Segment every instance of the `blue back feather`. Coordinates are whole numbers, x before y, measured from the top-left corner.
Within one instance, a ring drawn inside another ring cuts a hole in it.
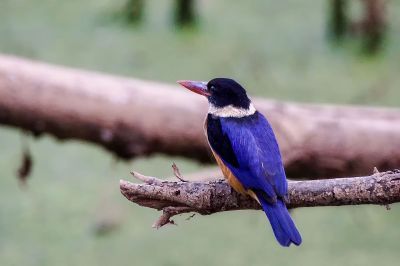
[[[234,154],[238,163],[238,167],[227,162],[225,163],[244,186],[247,189],[263,189],[273,202],[277,196],[282,197],[287,194],[287,182],[278,145],[274,134],[270,125],[263,115],[257,112],[252,116],[241,118],[219,118],[221,125],[221,130],[223,135],[228,138]],[[224,161],[226,156],[221,155],[220,151],[216,150],[212,147]]]

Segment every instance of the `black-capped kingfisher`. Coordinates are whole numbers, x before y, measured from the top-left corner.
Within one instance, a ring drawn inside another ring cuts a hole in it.
[[[246,194],[258,201],[269,220],[277,241],[283,246],[288,246],[292,243],[299,246],[302,241],[301,237],[287,210],[285,203],[288,193],[288,186],[279,148],[272,127],[264,116],[256,110],[243,87],[234,80],[226,78],[216,78],[207,82],[183,80],[177,82],[189,90],[208,98],[209,108],[204,127],[208,142],[215,158],[229,184],[239,193]]]

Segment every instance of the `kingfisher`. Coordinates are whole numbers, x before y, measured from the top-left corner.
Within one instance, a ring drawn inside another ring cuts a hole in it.
[[[215,78],[208,82],[185,80],[178,81],[179,84],[188,89],[207,98],[209,103],[209,110],[204,124],[204,128],[209,145],[217,162],[229,184],[238,192],[249,196],[256,200],[261,206],[271,225],[275,236],[280,245],[288,247],[292,243],[300,246],[302,239],[284,203],[288,196],[288,186],[279,148],[273,129],[265,117],[255,109],[244,88],[238,83],[232,79],[226,78]]]

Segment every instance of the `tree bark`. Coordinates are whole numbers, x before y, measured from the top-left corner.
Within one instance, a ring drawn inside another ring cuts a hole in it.
[[[122,180],[120,182],[121,193],[129,200],[138,205],[164,211],[162,215],[153,226],[158,228],[168,223],[172,223],[171,217],[178,214],[190,212],[196,212],[202,214],[211,214],[216,212],[247,209],[260,209],[259,204],[251,198],[238,194],[223,180],[204,182],[181,182],[165,181],[157,178],[144,176],[138,173],[131,173],[137,178],[145,182],[144,184],[137,184]],[[350,205],[371,204],[386,205],[400,201],[400,170],[388,172],[376,172],[372,175],[368,176],[345,178],[305,181],[289,181],[289,197],[288,208],[323,206],[333,206]]]
[[[205,162],[213,162],[203,131],[203,121],[207,111],[206,99],[180,88],[159,83],[113,76],[39,63],[15,57],[0,55],[0,123],[30,131],[37,135],[48,133],[60,139],[78,139],[101,145],[121,158],[130,158],[158,153],[183,156]],[[400,166],[400,109],[369,108],[285,103],[254,98],[254,104],[270,121],[278,138],[288,176],[293,177],[320,177],[367,174],[374,165],[383,171]]]

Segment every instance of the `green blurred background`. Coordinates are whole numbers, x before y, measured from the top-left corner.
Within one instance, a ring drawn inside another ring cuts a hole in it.
[[[293,215],[305,241],[300,247],[286,249],[278,246],[263,213],[252,211],[224,213],[203,217],[197,215],[187,222],[187,215],[176,218],[177,225],[155,230],[150,227],[160,213],[135,206],[120,195],[118,184],[120,178],[130,179],[128,172],[134,169],[150,175],[171,176],[171,162],[176,162],[184,174],[201,169],[202,165],[179,158],[158,156],[126,162],[119,161],[98,147],[74,141],[61,143],[49,137],[44,137],[38,140],[28,139],[34,157],[34,170],[29,180],[27,189],[20,189],[15,173],[20,162],[22,142],[21,132],[13,129],[0,127],[0,265],[270,265],[398,265],[400,260],[397,243],[400,239],[400,207],[393,204],[391,211],[377,206],[314,208],[294,210]],[[263,0],[251,1],[198,1],[199,20],[196,27],[191,29],[176,29],[171,20],[173,1],[147,0],[144,20],[138,25],[129,24],[120,16],[125,0],[74,0],[66,1],[44,0],[0,0],[0,53],[12,54],[53,63],[135,77],[172,83],[179,79],[208,79],[218,76],[234,77],[247,87],[250,94],[290,101],[375,105],[399,107],[400,89],[400,1],[390,1],[388,9],[389,27],[382,51],[372,57],[360,54],[358,41],[346,40],[339,45],[330,43],[327,37],[328,1]],[[359,7],[353,3],[351,11],[357,14]]]

